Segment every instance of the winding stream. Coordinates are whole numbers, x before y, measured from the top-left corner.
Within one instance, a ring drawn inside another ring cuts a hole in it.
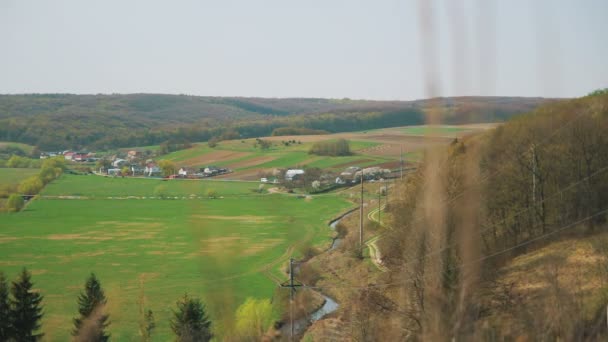
[[[322,306],[310,314],[310,318],[303,318],[299,319],[294,322],[294,331],[295,335],[299,335],[305,332],[308,327],[313,323],[319,320],[338,309],[339,305],[336,301],[320,292],[316,291],[324,298],[324,302]],[[330,229],[335,230],[338,223],[349,215],[358,210],[358,208],[355,208],[348,211],[339,217],[331,221],[329,224]],[[330,247],[327,251],[331,251],[337,248],[343,240],[337,237],[334,238]],[[282,330],[288,334],[291,328],[289,322],[283,326]]]

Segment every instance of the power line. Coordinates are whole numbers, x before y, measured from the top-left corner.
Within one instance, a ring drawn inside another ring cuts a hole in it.
[[[494,177],[503,172],[504,172],[504,169],[499,169],[491,174],[484,177],[476,184],[464,189],[459,193],[455,196],[449,199],[443,201],[443,204],[447,205],[451,204],[470,190],[474,187],[480,186],[481,184],[489,179]],[[551,139],[561,130],[566,127],[570,125],[582,117],[585,112],[581,111],[575,118],[562,125],[558,128],[553,131],[550,135],[534,146],[537,147],[546,144]],[[413,224],[423,221],[424,217],[420,217],[412,221],[412,225]],[[384,234],[380,234],[379,239],[384,238]],[[432,253],[440,253],[445,249],[438,251]],[[531,151],[529,150],[523,153],[528,153]]]
[[[552,231],[510,247],[509,247],[498,252],[493,253],[477,259],[470,262],[461,264],[448,269],[449,270],[454,270],[467,267],[497,256],[511,251],[523,246],[528,245],[578,225],[602,214],[608,213],[608,208],[597,212],[584,218]],[[396,286],[410,283],[414,279],[409,279],[404,281],[380,284],[369,284],[365,286],[337,286],[333,285],[325,286],[310,286],[304,285],[305,288],[316,289],[320,290],[326,288],[344,288],[361,289]]]
[[[608,170],[608,165],[590,175],[570,184],[564,188],[537,203],[541,204],[554,198],[590,179]],[[442,248],[425,254],[403,264],[396,269],[402,269],[408,267],[414,263],[430,257],[437,256],[445,251],[455,247],[464,241],[458,241]],[[508,220],[512,219],[534,208],[532,207],[528,207],[517,212],[506,218],[505,218],[494,224],[478,231],[478,236],[471,236],[469,241],[480,236],[491,229],[496,227]],[[380,234],[378,239],[385,236],[384,234]],[[341,271],[339,269],[331,271]]]

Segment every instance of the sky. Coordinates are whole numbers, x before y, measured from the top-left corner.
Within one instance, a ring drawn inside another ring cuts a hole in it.
[[[584,95],[595,89],[608,87],[608,1],[604,0],[331,0],[198,0],[146,1],[110,0],[99,1],[77,0],[0,0],[0,93],[68,93],[87,94],[110,93],[159,93],[213,96],[345,98],[383,100],[408,100],[440,96],[486,95],[507,96],[574,97]]]

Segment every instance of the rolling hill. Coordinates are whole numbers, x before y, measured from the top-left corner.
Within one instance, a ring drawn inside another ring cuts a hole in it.
[[[170,140],[205,141],[213,137],[220,137],[227,132],[235,132],[243,138],[270,135],[275,128],[295,126],[337,132],[420,124],[424,123],[424,113],[432,108],[439,109],[444,117],[444,122],[450,124],[503,121],[516,114],[530,111],[540,104],[551,100],[540,98],[499,97],[464,97],[409,101],[379,101],[336,99],[210,97],[153,94],[99,95],[44,94],[26,94],[22,95],[0,95],[0,140],[26,143],[38,146],[42,149],[83,148],[110,148],[141,145],[151,145]]]

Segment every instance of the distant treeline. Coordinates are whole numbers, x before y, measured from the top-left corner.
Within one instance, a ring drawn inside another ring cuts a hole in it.
[[[401,101],[360,101],[345,99],[275,99],[203,97],[179,95],[151,95],[142,94],[120,95],[104,95],[34,94],[30,95],[0,95],[0,141],[20,142],[38,146],[41,150],[78,149],[109,149],[122,147],[156,145],[166,141],[207,141],[213,138],[219,138],[227,132],[236,132],[240,138],[260,137],[274,134],[308,134],[315,131],[338,132],[370,129],[404,125],[415,125],[424,123],[424,112],[430,108],[441,108],[447,123],[489,122],[502,121],[515,114],[529,111],[546,100],[535,98],[509,98],[487,97],[451,98],[405,102]]]
[[[278,136],[301,135],[318,135],[329,134],[329,132],[325,130],[319,130],[307,128],[297,127],[283,127],[272,130],[272,136]]]

